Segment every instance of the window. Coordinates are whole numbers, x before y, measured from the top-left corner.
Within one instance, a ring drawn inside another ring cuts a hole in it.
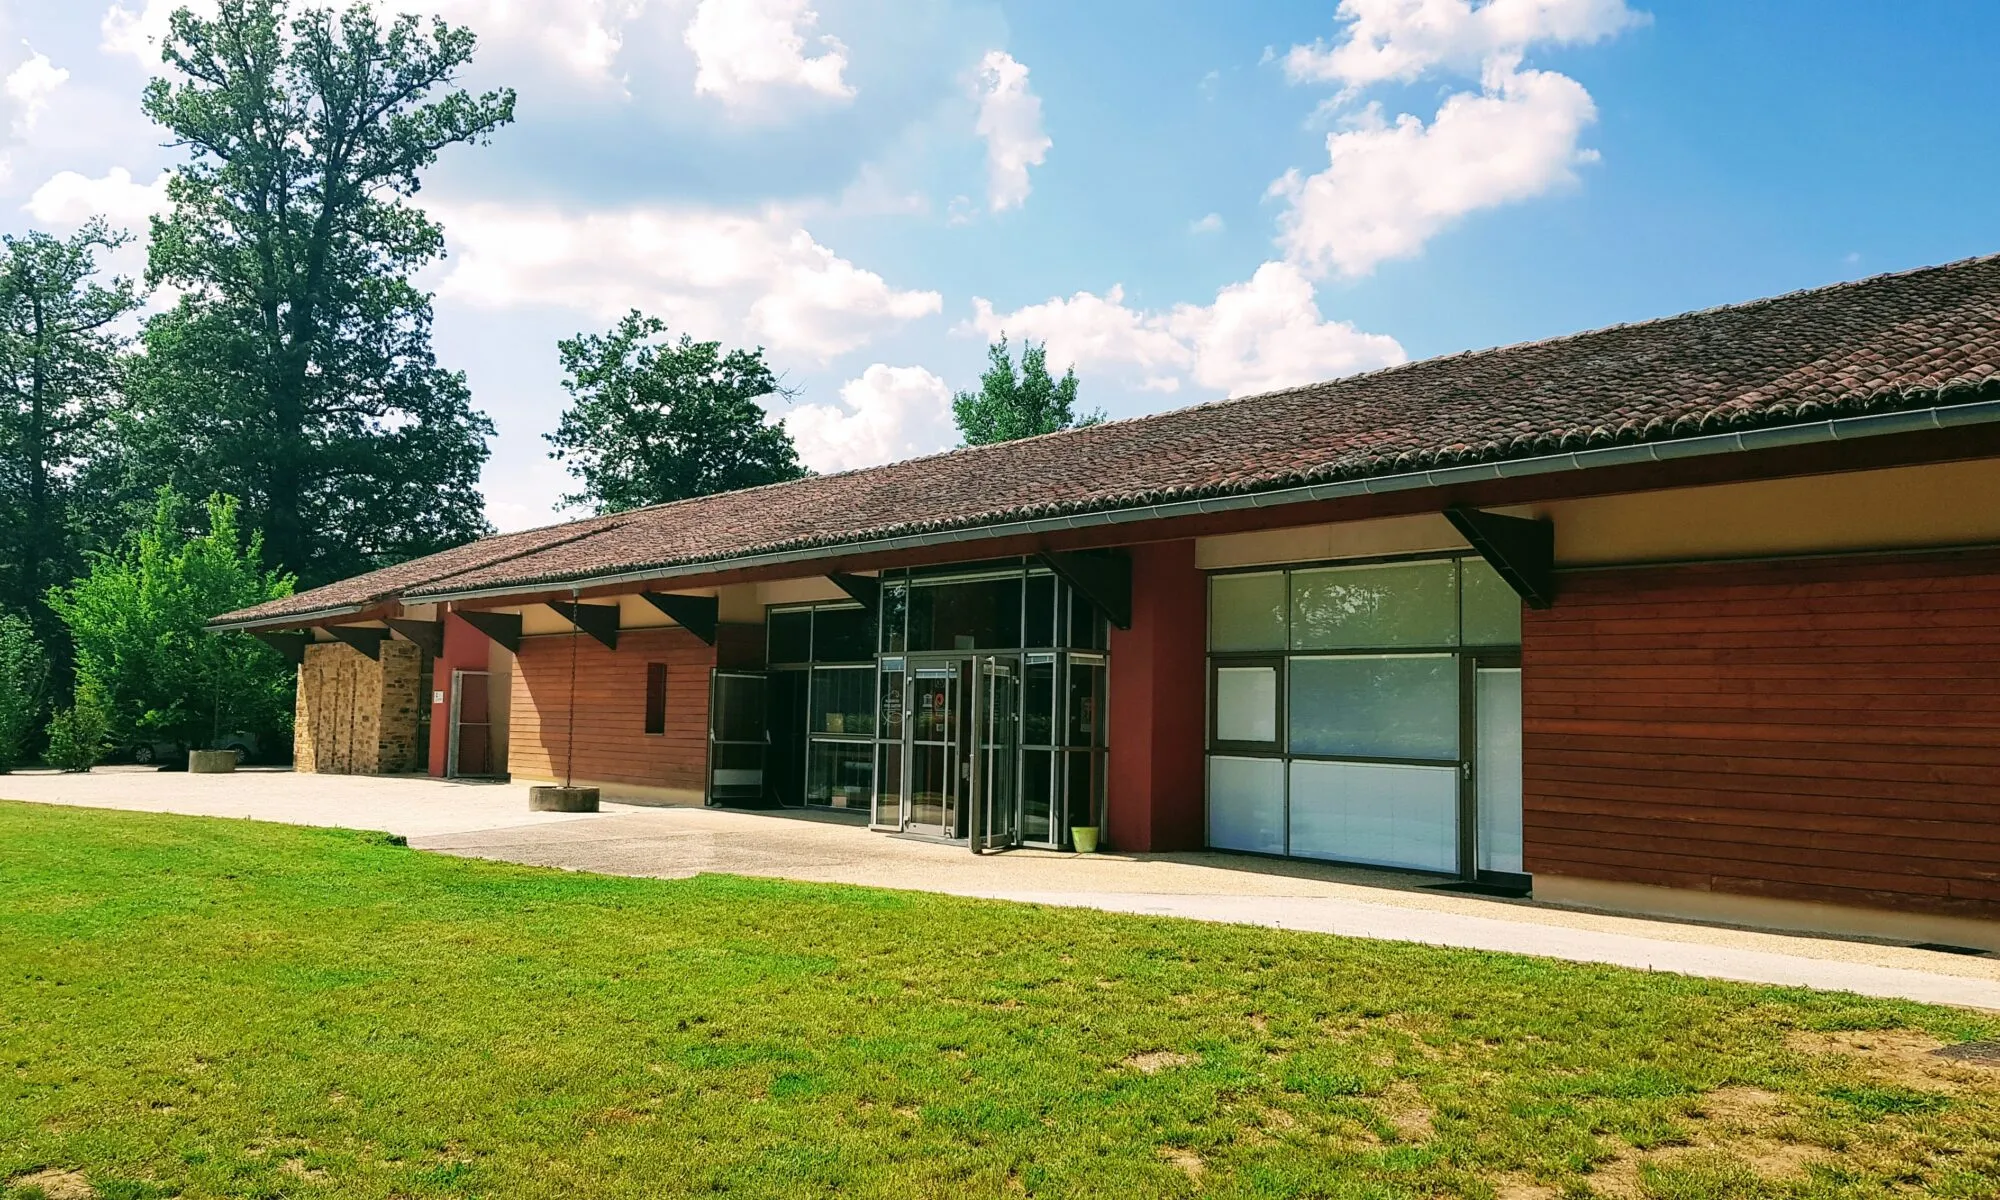
[[[1238,571],[1209,578],[1209,680],[1208,839],[1211,846],[1440,872],[1520,870],[1520,599],[1495,569],[1476,556]]]
[[[648,663],[646,670],[645,723],[644,732],[649,735],[664,735],[666,718],[667,665],[663,663]]]
[[[1213,738],[1215,742],[1274,749],[1279,741],[1279,665],[1276,660],[1219,662],[1214,668],[1213,693]]]

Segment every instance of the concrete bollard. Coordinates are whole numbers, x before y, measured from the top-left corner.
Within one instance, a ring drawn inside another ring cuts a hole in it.
[[[600,799],[599,789],[595,787],[567,787],[550,785],[530,787],[530,810],[537,812],[594,813],[599,811]]]
[[[238,756],[234,750],[207,750],[195,749],[188,752],[188,772],[193,773],[232,773],[238,765]]]

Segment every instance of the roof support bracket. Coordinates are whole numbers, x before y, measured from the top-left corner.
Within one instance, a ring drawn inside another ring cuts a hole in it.
[[[306,648],[311,639],[308,633],[299,632],[255,631],[251,636],[275,649],[294,665],[303,665]]]
[[[1552,521],[1517,517],[1483,511],[1469,506],[1456,505],[1446,509],[1444,515],[1482,558],[1486,560],[1531,608],[1547,609],[1554,601],[1554,530]]]
[[[640,593],[641,598],[706,644],[712,646],[716,643],[719,608],[718,598],[710,596],[696,596],[645,591]]]
[[[1121,552],[1093,553],[1048,550],[1037,557],[1057,575],[1082,594],[1117,628],[1129,630],[1132,624],[1132,583],[1130,558]]]
[[[619,626],[619,610],[616,604],[592,604],[564,601],[549,601],[546,605],[570,622],[575,629],[589,636],[610,649],[616,649]]]
[[[351,646],[371,659],[380,660],[380,645],[390,637],[390,630],[367,627],[337,625],[324,627],[337,639]]]
[[[879,613],[881,601],[881,580],[877,577],[831,572],[825,576],[832,583],[871,612]]]
[[[467,624],[510,652],[518,652],[522,634],[522,617],[517,613],[507,613],[482,610],[454,610],[455,614]]]
[[[386,622],[392,631],[418,646],[434,658],[443,653],[443,625],[441,621],[428,621],[393,618],[388,618]]]

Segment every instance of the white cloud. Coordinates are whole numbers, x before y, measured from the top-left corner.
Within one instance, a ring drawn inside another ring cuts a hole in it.
[[[70,71],[55,67],[47,56],[29,49],[28,58],[5,76],[4,91],[8,101],[10,128],[15,139],[25,137],[33,128],[47,105],[53,93],[69,79]]]
[[[694,90],[736,106],[758,102],[777,89],[801,89],[837,99],[851,98],[856,90],[842,78],[848,63],[845,46],[835,37],[822,34],[818,39],[820,54],[806,54],[806,32],[817,25],[818,14],[806,7],[806,0],[701,0],[683,36],[697,63]]]
[[[1030,193],[1029,167],[1042,165],[1053,142],[1043,131],[1040,99],[1028,88],[1029,69],[1002,50],[989,51],[980,62],[976,90],[980,106],[975,131],[986,140],[989,182],[987,203],[996,212],[1022,205]]]
[[[986,300],[976,299],[971,327],[991,339],[1002,335],[1046,343],[1052,369],[1074,363],[1080,371],[1122,371],[1138,375],[1139,387],[1175,391],[1185,377],[1200,387],[1241,395],[1304,384],[1405,361],[1405,353],[1393,337],[1362,332],[1347,322],[1327,320],[1319,310],[1312,283],[1290,263],[1264,263],[1249,281],[1222,287],[1212,305],[1181,304],[1166,312],[1146,312],[1125,306],[1122,288],[1114,286],[1103,297],[1085,291],[1000,315]]]
[[[698,337],[749,339],[786,352],[829,358],[864,344],[876,335],[941,310],[939,293],[892,288],[881,276],[831,252],[781,210],[741,213],[694,207],[645,207],[571,215],[552,209],[480,204],[467,207],[431,206],[446,229],[451,256],[439,287],[440,294],[470,304],[497,308],[562,307],[606,320],[636,306]]]
[[[1407,354],[1393,337],[1362,332],[1347,322],[1325,320],[1317,305],[1313,285],[1291,264],[1267,261],[1246,282],[1225,286],[1210,306],[1180,305],[1169,318],[1169,327],[1195,349],[1192,377],[1197,384],[1240,396],[1310,383],[1404,362]]]
[[[951,445],[956,437],[951,411],[952,391],[943,379],[921,367],[895,367],[877,362],[840,388],[840,404],[811,404],[794,407],[784,419],[806,465],[823,473],[883,464],[943,449]]]
[[[569,73],[589,80],[609,81],[624,40],[625,27],[642,14],[649,0],[402,0],[377,7],[378,21],[408,11],[437,16],[474,28],[483,46],[530,52],[534,57],[552,60]],[[160,45],[167,32],[170,13],[187,6],[199,16],[212,19],[217,11],[215,0],[132,0],[133,8],[120,0],[109,7],[100,23],[100,46],[106,53],[130,55],[150,70],[160,66]],[[325,0],[314,7],[348,8],[359,0]]]
[[[1624,0],[1492,0],[1475,6],[1472,0],[1342,0],[1335,19],[1346,22],[1345,38],[1330,46],[1323,42],[1294,46],[1283,58],[1284,71],[1293,82],[1332,82],[1354,90],[1381,82],[1415,80],[1433,67],[1443,67],[1472,75],[1494,60],[1516,62],[1534,43],[1586,44],[1610,37],[1647,19],[1625,6]]]
[[[1189,224],[1189,233],[1200,234],[1218,233],[1224,230],[1225,226],[1224,220],[1219,213],[1211,212]]]
[[[1314,272],[1332,269],[1349,276],[1365,275],[1383,261],[1417,254],[1428,239],[1467,213],[1538,195],[1574,179],[1573,167],[1596,156],[1577,146],[1582,129],[1596,118],[1594,104],[1585,89],[1573,79],[1552,72],[1494,70],[1480,93],[1459,93],[1448,97],[1429,126],[1408,113],[1389,125],[1372,105],[1353,127],[1328,134],[1329,167],[1307,178],[1292,171],[1272,185],[1271,192],[1288,200],[1279,240],[1289,260]]]
[[[992,342],[1002,336],[1046,344],[1051,369],[1058,372],[1072,365],[1085,372],[1105,368],[1137,368],[1143,387],[1171,392],[1179,387],[1179,374],[1193,365],[1193,352],[1167,325],[1166,319],[1125,306],[1122,286],[1114,285],[1102,296],[1085,291],[1000,314],[986,298],[974,298],[974,315],[969,325]]]
[[[142,231],[149,216],[166,210],[168,173],[163,171],[150,185],[135,182],[127,168],[113,168],[102,177],[92,179],[74,171],[61,171],[38,187],[23,207],[38,222],[62,225],[80,225],[94,217],[103,217],[111,227]]]

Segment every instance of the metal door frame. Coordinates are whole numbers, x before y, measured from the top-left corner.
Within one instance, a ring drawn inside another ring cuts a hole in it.
[[[765,685],[765,702],[768,706],[770,672],[762,670],[729,669],[711,668],[703,779],[703,799],[705,807],[719,807],[722,802],[715,797],[715,750],[720,740],[716,736],[716,724],[721,680],[725,678],[754,678]],[[757,745],[761,747],[759,762],[760,790],[767,786],[769,765],[771,755],[769,710],[764,713],[762,738],[751,742],[733,739],[722,744],[737,745]],[[762,795],[769,796],[766,789]]]
[[[1020,783],[1022,770],[1021,722],[1022,656],[1018,654],[986,654],[973,656],[973,675],[977,690],[975,740],[971,750],[973,758],[973,800],[967,840],[974,853],[1015,848],[1022,844]],[[1000,833],[989,827],[990,808],[1001,758],[995,751],[992,733],[994,691],[1003,676],[1011,681],[1014,693],[1013,714],[1014,730],[1008,752],[1012,759],[1011,812],[1004,822],[992,822],[1005,826]]]
[[[952,818],[963,810],[962,793],[967,780],[956,773],[967,723],[947,721],[944,739],[921,739],[926,745],[941,746],[946,750],[945,790],[941,794],[940,824],[913,826],[911,800],[915,784],[914,767],[917,728],[916,689],[919,678],[947,678],[953,683],[952,691],[960,691],[960,667],[974,657],[970,654],[905,654],[905,694],[901,753],[903,758],[902,789],[898,807],[898,831],[954,838],[958,835]],[[970,699],[960,694],[956,704],[969,710]]]
[[[485,677],[489,689],[487,697],[488,719],[484,724],[488,731],[488,744],[489,766],[492,753],[491,736],[492,729],[490,684],[492,672],[488,670],[469,670],[454,668],[452,672],[446,771],[446,778],[479,778],[493,775],[491,771],[478,776],[469,776],[461,772],[459,764],[462,684],[463,679],[470,676]]]

